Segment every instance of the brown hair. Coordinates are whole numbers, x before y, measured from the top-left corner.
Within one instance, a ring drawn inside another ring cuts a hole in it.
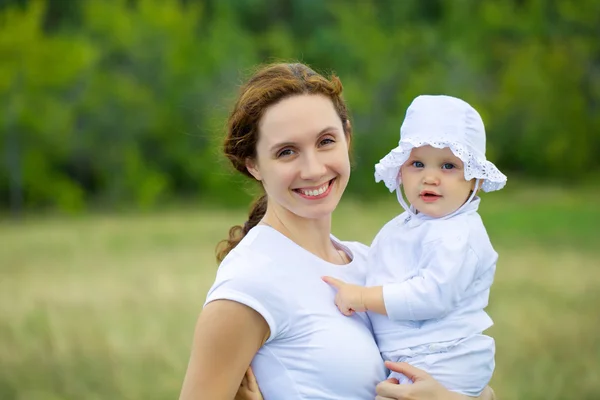
[[[341,95],[343,89],[341,82],[337,76],[333,75],[328,79],[317,73],[307,66],[299,63],[277,63],[260,67],[246,83],[241,87],[239,96],[229,117],[227,125],[227,133],[224,143],[224,153],[236,170],[253,179],[246,167],[246,160],[255,158],[259,132],[258,131],[259,123],[267,108],[288,97],[305,94],[318,94],[326,96],[333,102],[334,107],[342,122],[347,139],[351,140],[351,128],[346,104]],[[217,259],[219,263],[264,216],[267,208],[267,197],[264,193],[253,204],[250,209],[248,221],[242,225],[233,226],[229,231],[229,237],[217,244]]]

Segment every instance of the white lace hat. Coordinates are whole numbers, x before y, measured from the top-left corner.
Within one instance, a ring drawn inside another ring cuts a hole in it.
[[[505,186],[507,178],[495,165],[487,160],[485,155],[486,141],[485,128],[480,115],[474,108],[464,101],[454,97],[443,95],[422,95],[415,98],[407,110],[405,118],[400,130],[400,138],[399,145],[391,151],[375,165],[375,176],[376,182],[384,181],[391,193],[397,189],[401,183],[399,175],[400,168],[407,160],[413,148],[428,145],[438,148],[448,147],[464,164],[465,179],[470,180],[474,178],[482,180],[482,189],[486,192],[498,190]]]

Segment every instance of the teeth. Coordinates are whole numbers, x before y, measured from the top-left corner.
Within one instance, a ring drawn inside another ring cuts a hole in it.
[[[327,189],[329,185],[329,182],[327,182],[319,188],[315,190],[306,190],[300,189],[301,193],[307,196],[317,196],[323,194]]]

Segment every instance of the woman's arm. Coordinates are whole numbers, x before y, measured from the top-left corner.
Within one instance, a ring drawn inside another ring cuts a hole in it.
[[[216,300],[206,305],[198,319],[195,330],[190,358],[179,400],[213,399],[218,400],[233,400],[253,357],[270,335],[269,327],[263,317],[254,310],[237,302],[226,300]]]
[[[474,400],[495,400],[495,396],[492,389],[487,386],[479,397],[475,398],[449,391],[428,374],[424,371],[404,363],[398,363],[386,362],[385,366],[391,370],[404,374],[414,382],[413,384],[405,384],[399,385],[395,379],[389,379],[377,385],[376,390],[377,395],[376,400]]]

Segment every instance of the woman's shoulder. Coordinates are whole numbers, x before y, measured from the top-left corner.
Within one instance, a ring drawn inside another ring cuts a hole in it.
[[[288,328],[292,308],[286,298],[285,293],[287,282],[282,276],[282,268],[278,268],[271,252],[267,252],[260,241],[256,241],[255,234],[248,234],[223,260],[219,266],[215,279],[207,294],[205,304],[218,300],[231,300],[245,305],[259,313],[265,320],[269,326],[271,333],[270,339],[283,332]]]
[[[271,236],[268,230],[258,229],[262,227],[255,227],[249,231],[247,235],[228,253],[219,266],[219,270],[235,270],[239,269],[244,270],[252,270],[265,268],[272,264],[277,255],[290,249],[285,249],[285,243],[275,243],[277,236]]]
[[[273,287],[281,286],[282,282],[287,282],[286,275],[290,268],[284,268],[286,260],[293,260],[298,259],[304,254],[298,251],[298,247],[291,244],[289,240],[268,227],[259,226],[251,229],[248,233],[227,255],[220,264],[217,271],[215,282],[215,286],[223,283],[228,285],[241,281],[247,282],[266,291],[274,291]]]

